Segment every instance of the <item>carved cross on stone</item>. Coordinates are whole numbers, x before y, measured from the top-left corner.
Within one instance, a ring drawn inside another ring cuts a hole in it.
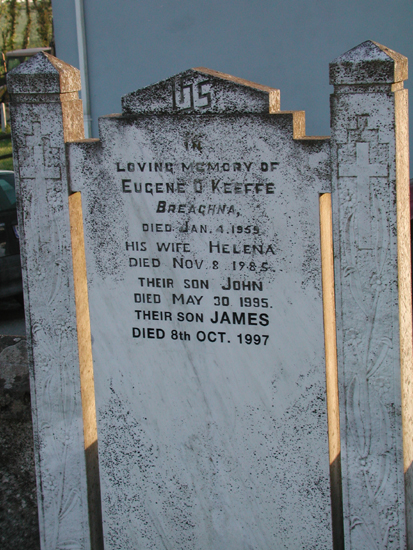
[[[357,177],[357,217],[356,222],[358,229],[358,235],[359,249],[365,249],[369,250],[373,249],[372,221],[375,218],[373,210],[373,198],[370,189],[370,177],[388,177],[388,168],[387,164],[370,164],[370,143],[362,142],[357,142],[356,147],[356,162],[352,164],[339,166],[339,177]]]
[[[50,137],[42,135],[41,126],[41,122],[34,122],[32,128],[33,133],[25,136],[26,140],[26,144],[25,157],[19,169],[19,174],[21,179],[36,179],[38,178],[42,180],[51,179],[60,180],[61,176],[59,153],[59,148],[50,146]]]

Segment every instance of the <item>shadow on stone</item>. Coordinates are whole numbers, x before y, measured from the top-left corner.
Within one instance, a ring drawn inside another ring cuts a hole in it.
[[[96,441],[85,450],[88,488],[89,517],[91,537],[91,548],[94,550],[103,550],[103,541],[102,518],[101,504],[100,485],[99,473],[98,454],[98,442]]]
[[[344,539],[343,516],[342,489],[341,468],[341,457],[340,453],[330,465],[331,495],[332,521],[333,539],[333,550],[344,550]]]

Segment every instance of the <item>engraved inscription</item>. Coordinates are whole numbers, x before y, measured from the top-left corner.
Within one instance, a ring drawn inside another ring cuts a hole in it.
[[[173,91],[172,95],[173,107],[174,111],[188,111],[193,110],[196,108],[203,109],[211,106],[212,101],[211,94],[212,86],[209,80],[207,80],[197,83],[186,83],[182,77],[176,79],[173,84]]]

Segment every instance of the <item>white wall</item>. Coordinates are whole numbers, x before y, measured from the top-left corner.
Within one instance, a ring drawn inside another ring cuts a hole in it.
[[[412,23],[413,19],[413,0],[239,0],[84,0],[88,55],[93,133],[97,137],[97,118],[102,115],[121,111],[120,98],[124,94],[166,78],[191,67],[204,66],[281,89],[281,109],[288,109],[306,110],[307,135],[329,135],[329,104],[328,63],[349,49],[368,39],[374,40],[413,59]],[[53,0],[53,8],[57,56],[75,66],[79,66],[77,47],[74,0]]]

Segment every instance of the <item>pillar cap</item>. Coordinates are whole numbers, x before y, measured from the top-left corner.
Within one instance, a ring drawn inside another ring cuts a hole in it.
[[[340,56],[330,63],[330,84],[337,85],[384,84],[390,84],[408,79],[408,61],[406,57],[388,48],[370,40],[364,42]]]
[[[68,64],[45,52],[40,52],[8,73],[7,78],[7,84],[9,93],[14,94],[60,94],[80,91],[81,87],[80,71]]]

